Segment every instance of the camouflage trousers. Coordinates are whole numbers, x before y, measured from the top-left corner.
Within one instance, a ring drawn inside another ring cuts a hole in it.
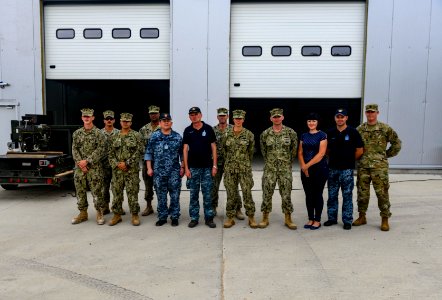
[[[237,205],[238,185],[240,184],[242,191],[243,201],[247,216],[253,216],[255,212],[255,204],[253,200],[251,190],[254,184],[252,170],[239,173],[233,173],[227,172],[224,176],[224,184],[226,189],[227,195],[226,214],[228,218],[232,218],[236,215]]]
[[[158,215],[158,220],[166,220],[170,214],[171,219],[178,219],[180,216],[180,205],[179,201],[181,186],[181,178],[179,174],[180,170],[178,168],[176,171],[172,172],[167,176],[154,175],[153,180],[158,201],[157,209]],[[169,192],[170,202],[169,208],[167,202],[167,195]]]
[[[212,191],[213,179],[211,173],[211,168],[190,168],[191,178],[188,178],[186,183],[188,188],[190,189],[190,196],[189,213],[191,220],[199,221],[199,212],[200,208],[199,199],[199,195],[200,187],[203,197],[203,204],[205,220],[210,219],[214,217],[214,212],[212,208],[212,202],[211,195]]]
[[[353,169],[338,170],[336,169],[329,169],[328,182],[328,195],[327,208],[328,220],[337,221],[338,217],[338,200],[339,190],[341,187],[343,201],[342,204],[342,222],[345,224],[352,224],[353,220],[353,204],[352,199],[354,184]]]
[[[104,209],[103,190],[103,173],[101,168],[91,168],[85,175],[78,167],[74,171],[74,183],[76,191],[77,199],[77,205],[79,210],[87,210],[88,206],[87,195],[87,189],[89,185],[93,197],[95,210]]]
[[[145,191],[144,198],[147,202],[151,202],[153,199],[154,194],[153,185],[154,187],[153,177],[147,175],[147,170],[146,161],[143,160],[142,163],[142,176],[144,183],[145,187]],[[152,165],[153,167],[154,163],[152,160]]]
[[[121,215],[123,212],[122,205],[124,198],[124,188],[126,188],[126,192],[128,200],[129,207],[131,213],[137,213],[141,210],[138,202],[139,184],[140,180],[138,170],[130,170],[125,172],[116,168],[113,170],[112,183],[112,191],[113,195],[112,208],[113,213]]]
[[[218,165],[217,174],[213,178],[212,199],[212,207],[215,211],[218,206],[219,194],[219,189],[223,174],[224,174],[224,165],[222,164],[223,165]],[[242,204],[241,198],[238,190],[237,199],[237,210],[241,210]]]
[[[277,182],[282,201],[282,211],[284,214],[293,212],[293,205],[291,199],[292,182],[293,180],[291,164],[286,165],[288,166],[280,166],[279,170],[273,169],[265,167],[262,179],[263,201],[261,207],[262,212],[270,213],[272,210],[272,198]]]
[[[103,170],[103,194],[104,202],[107,204],[111,203],[110,202],[110,188],[112,177],[112,168],[110,167],[104,167]]]
[[[380,217],[390,217],[391,215],[390,209],[389,192],[389,179],[388,168],[358,168],[357,177],[357,194],[358,212],[366,212],[368,208],[370,196],[370,182],[372,182],[376,195],[378,199],[378,205],[380,212]]]

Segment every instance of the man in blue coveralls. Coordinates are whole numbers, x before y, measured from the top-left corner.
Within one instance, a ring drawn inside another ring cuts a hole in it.
[[[153,176],[153,182],[157,194],[158,204],[157,208],[158,216],[158,220],[155,226],[161,226],[165,224],[170,214],[172,226],[178,226],[178,220],[180,216],[180,205],[179,200],[181,185],[181,178],[184,174],[184,167],[181,166],[182,158],[182,138],[180,134],[172,130],[172,118],[170,114],[163,112],[160,116],[160,130],[155,131],[152,135],[147,146],[144,158],[146,161],[148,176]],[[168,208],[167,204],[167,193],[169,193],[170,199],[170,204]],[[152,161],[154,161],[154,165],[152,167]]]

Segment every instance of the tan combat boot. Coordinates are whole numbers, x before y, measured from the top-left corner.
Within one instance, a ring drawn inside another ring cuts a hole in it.
[[[241,209],[238,209],[236,212],[236,218],[239,220],[244,220],[245,218],[244,214],[242,213]]]
[[[381,230],[384,231],[389,231],[388,217],[382,217]]]
[[[231,228],[234,224],[235,226],[235,220],[234,222],[233,218],[228,218],[224,223],[224,228]]]
[[[131,221],[133,226],[138,226],[140,225],[140,221],[139,218],[138,213],[133,213],[132,215],[132,219]]]
[[[147,202],[147,205],[145,209],[143,210],[142,215],[143,216],[147,216],[153,213],[154,212],[153,208],[151,204],[151,202]]]
[[[258,225],[259,228],[266,228],[269,224],[269,213],[267,212],[263,212],[263,218],[262,223],[261,221]]]
[[[78,224],[80,223],[88,220],[88,215],[87,210],[81,210],[78,216],[74,217],[71,222],[73,224]]]
[[[258,225],[255,220],[254,215],[250,215],[248,218],[249,219],[248,222],[250,227],[254,229],[258,228]]]
[[[286,213],[285,216],[285,225],[290,229],[295,230],[297,229],[297,225],[293,222],[292,222],[291,218],[291,214],[290,213]]]
[[[364,212],[359,212],[359,217],[358,219],[354,221],[352,225],[354,226],[358,226],[367,224],[366,217],[366,213]]]
[[[109,221],[109,226],[113,226],[121,222],[122,222],[121,216],[118,214],[114,213],[114,215],[110,222]]]
[[[101,210],[97,210],[96,215],[96,221],[98,225],[102,225],[106,222],[105,221],[102,210],[100,209]]]

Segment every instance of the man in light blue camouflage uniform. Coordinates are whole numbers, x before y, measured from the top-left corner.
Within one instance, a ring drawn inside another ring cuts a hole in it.
[[[132,114],[128,113],[122,113],[120,120],[121,129],[119,134],[112,137],[111,140],[109,154],[109,161],[113,170],[112,183],[111,181],[113,195],[112,210],[114,215],[109,224],[111,226],[115,225],[122,221],[121,217],[122,213],[123,193],[125,187],[129,206],[132,217],[131,221],[133,226],[138,226],[140,223],[138,214],[140,210],[138,201],[139,185],[139,170],[140,172],[139,162],[143,153],[143,142],[140,134],[136,131],[131,129],[132,119]]]
[[[77,202],[78,208],[80,212],[78,216],[74,217],[70,223],[77,224],[88,220],[87,207],[88,209],[87,194],[87,189],[88,185],[91,190],[94,201],[94,205],[97,212],[96,220],[98,225],[103,225],[105,221],[103,215],[104,204],[103,193],[103,175],[102,160],[105,155],[106,145],[106,139],[102,132],[93,124],[94,116],[94,109],[85,108],[81,110],[82,114],[82,119],[84,126],[73,133],[72,155],[75,162],[74,181],[78,201]]]
[[[180,205],[179,200],[181,185],[181,178],[184,173],[184,167],[181,167],[182,155],[182,137],[176,132],[172,130],[172,118],[170,114],[163,112],[160,116],[160,125],[161,129],[153,133],[147,145],[144,160],[146,161],[147,175],[152,177],[157,195],[158,203],[157,209],[158,215],[158,220],[155,226],[161,226],[165,224],[169,215],[170,215],[172,226],[178,226],[178,220],[180,216]],[[170,197],[170,204],[168,208],[167,204],[167,196],[168,192]]]
[[[159,129],[159,125],[160,107],[152,105],[148,107],[150,122],[142,127],[139,131],[143,139],[144,149],[146,149],[148,143],[152,133]],[[154,196],[153,183],[153,177],[147,176],[147,165],[144,160],[142,163],[142,176],[145,186],[145,191],[144,198],[146,201],[146,208],[142,211],[142,216],[147,216],[153,213],[152,201]]]
[[[288,228],[293,230],[297,229],[296,223],[292,222],[291,215],[293,211],[293,205],[291,199],[292,183],[293,179],[292,172],[292,166],[296,157],[298,140],[296,132],[292,129],[282,124],[284,118],[283,109],[275,108],[270,111],[270,119],[273,125],[262,133],[260,137],[260,147],[265,162],[264,171],[262,178],[263,200],[261,207],[263,215],[263,221],[259,223],[259,228],[266,228],[269,224],[269,214],[272,210],[272,198],[277,182],[282,200],[281,206],[282,210],[285,215],[285,224]]]
[[[227,134],[227,130],[232,128],[234,126],[228,123],[228,119],[229,117],[227,108],[217,108],[217,118],[219,122],[216,126],[213,127],[216,136],[217,154],[217,165],[218,169],[216,174],[214,177],[214,181],[212,191],[212,205],[215,216],[218,205],[219,193],[219,189],[223,174],[224,174],[224,164],[225,160],[223,154],[223,150],[222,148],[226,138]],[[241,204],[241,198],[238,191],[237,204],[237,209],[236,218],[240,220],[246,219],[241,211],[242,202]]]
[[[110,190],[109,192],[112,176],[112,169],[109,163],[108,156],[110,138],[115,135],[119,133],[118,129],[114,127],[115,120],[114,116],[114,112],[110,110],[103,111],[103,114],[105,127],[100,130],[106,137],[106,154],[103,159],[103,170],[104,188],[103,192],[105,204],[105,208],[103,214],[105,215],[110,213],[110,207],[109,209],[110,201]]]
[[[395,131],[388,125],[377,120],[379,113],[378,104],[368,104],[365,108],[366,122],[357,127],[357,129],[361,136],[364,144],[364,152],[358,165],[357,183],[358,193],[358,204],[359,218],[353,222],[354,227],[366,224],[366,212],[368,207],[370,195],[370,182],[373,182],[373,186],[378,200],[378,205],[382,219],[381,226],[381,231],[389,231],[388,219],[391,215],[390,208],[389,193],[388,158],[396,156],[401,151],[401,141]],[[388,143],[391,146],[387,149]]]

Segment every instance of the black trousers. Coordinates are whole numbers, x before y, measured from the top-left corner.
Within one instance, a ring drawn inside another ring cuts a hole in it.
[[[303,187],[305,192],[306,198],[306,204],[308,215],[309,220],[313,220],[319,222],[321,221],[321,217],[324,204],[323,195],[323,190],[328,177],[328,169],[327,165],[320,163],[320,165],[316,164],[308,169],[309,173],[309,177],[306,177],[304,173],[301,170],[301,179]]]

